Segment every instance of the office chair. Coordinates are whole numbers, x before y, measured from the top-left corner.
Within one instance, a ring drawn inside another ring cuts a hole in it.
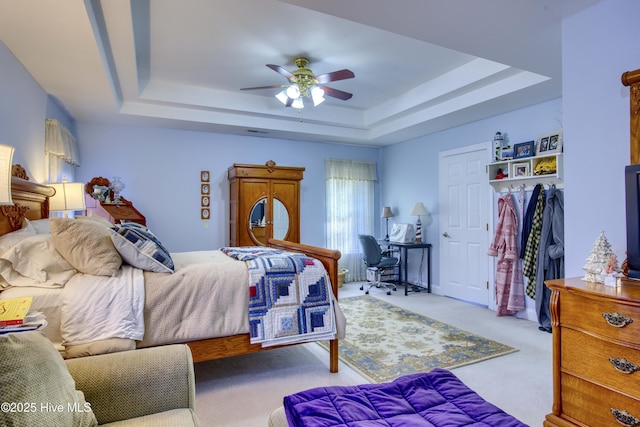
[[[363,250],[363,261],[368,271],[373,271],[375,275],[375,281],[370,282],[365,294],[369,294],[369,291],[372,287],[383,288],[387,289],[387,295],[391,295],[390,289],[396,291],[397,289],[396,285],[392,283],[381,282],[381,277],[384,272],[390,269],[394,270],[398,263],[398,258],[394,257],[387,257],[382,255],[382,250],[375,237],[368,235],[359,235],[359,239]],[[359,288],[364,291],[364,285]]]

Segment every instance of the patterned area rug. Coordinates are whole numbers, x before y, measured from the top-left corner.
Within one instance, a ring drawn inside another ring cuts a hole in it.
[[[465,331],[455,327],[384,302],[372,296],[365,295],[340,299],[340,305],[347,319],[346,338],[339,343],[339,356],[341,360],[375,383],[388,382],[402,375],[420,372],[427,372],[435,368],[451,369],[519,351],[512,347]],[[318,342],[323,348],[328,349],[328,342]]]

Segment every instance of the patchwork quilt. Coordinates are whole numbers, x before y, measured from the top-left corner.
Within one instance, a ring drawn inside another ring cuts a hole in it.
[[[408,426],[417,427],[454,427],[462,426],[485,427],[527,427],[523,423],[485,400],[467,386],[448,370],[435,369],[427,373],[411,374],[387,383],[314,388],[284,398],[285,411],[289,426],[302,427],[356,427],[376,425],[394,427]]]
[[[320,261],[302,254],[289,252],[263,247],[228,247],[220,249],[227,255],[246,263],[249,273],[249,322],[251,343],[261,343],[263,347],[328,339],[335,338],[336,326],[333,306],[334,302],[329,277],[324,267]]]

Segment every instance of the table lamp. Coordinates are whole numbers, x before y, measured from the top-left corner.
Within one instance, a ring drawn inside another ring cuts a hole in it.
[[[0,205],[7,206],[13,205],[12,198],[11,183],[12,185],[12,162],[14,151],[14,147],[2,144],[0,144]]]
[[[414,206],[410,214],[410,215],[415,216],[419,216],[416,225],[416,242],[422,242],[421,231],[421,216],[425,216],[429,215],[429,211],[426,208],[422,202],[417,202]]]
[[[390,207],[386,206],[383,209],[381,217],[386,219],[386,235],[385,240],[389,241],[389,233],[388,226],[389,218],[393,217],[394,216],[392,212]]]
[[[67,182],[65,177],[62,182],[49,184],[52,187],[57,191],[50,199],[50,212],[63,211],[65,217],[68,217],[68,211],[86,210],[84,184],[80,182]]]

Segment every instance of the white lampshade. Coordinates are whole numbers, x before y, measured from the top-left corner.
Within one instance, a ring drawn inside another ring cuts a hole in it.
[[[2,144],[0,144],[0,205],[13,205],[11,187],[12,177],[12,160],[14,151],[14,147]]]
[[[429,215],[429,212],[422,202],[417,202],[414,206],[410,213],[410,215],[415,216],[424,216]]]
[[[293,99],[297,99],[299,98],[301,94],[298,85],[294,84],[293,84],[286,89],[286,94],[289,98]]]
[[[67,182],[63,178],[63,182],[50,184],[48,184],[56,190],[55,195],[50,198],[50,211],[65,211],[63,212],[82,210],[86,209],[85,202],[85,197],[84,184],[80,182]]]
[[[388,206],[384,206],[383,209],[381,217],[384,218],[390,218],[394,216],[390,207]]]

